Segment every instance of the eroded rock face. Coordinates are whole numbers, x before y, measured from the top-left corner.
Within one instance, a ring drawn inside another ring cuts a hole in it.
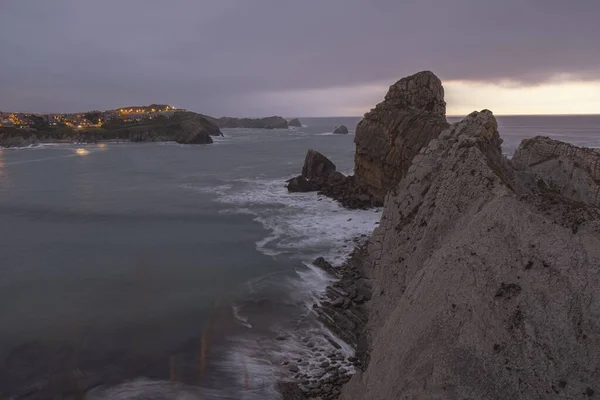
[[[333,132],[335,134],[347,134],[349,133],[348,129],[345,125],[341,125],[341,126],[335,128]]]
[[[440,80],[431,72],[425,71],[402,79],[391,86],[383,101],[370,111],[358,125],[356,130],[355,176],[357,184],[367,187],[369,192],[378,200],[383,200],[385,194],[405,176],[416,154],[443,130],[448,127],[445,116],[444,91]]]
[[[336,166],[328,158],[324,156],[320,153],[312,149],[310,149],[307,153],[303,167],[302,172],[302,176],[308,179],[314,179],[325,178],[331,173],[336,171]]]
[[[370,350],[365,371],[359,371],[343,389],[342,398],[349,400],[420,399],[527,399],[588,397],[600,391],[600,294],[597,289],[600,284],[600,215],[596,207],[574,202],[559,193],[548,193],[538,188],[536,170],[517,168],[502,156],[496,122],[489,110],[473,114],[443,132],[417,154],[403,180],[388,194],[380,225],[374,232],[369,246],[372,298],[368,305],[368,346]],[[530,149],[530,157],[522,150],[518,158],[534,165],[536,159],[546,160],[547,151],[535,152]]]
[[[566,197],[575,201],[600,206],[600,152],[594,149],[582,148],[545,137],[537,137],[523,140],[513,156],[513,162],[517,165],[529,167],[547,184],[547,190],[557,192]]]

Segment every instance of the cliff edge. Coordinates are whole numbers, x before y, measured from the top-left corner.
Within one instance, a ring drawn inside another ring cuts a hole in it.
[[[569,151],[533,151],[539,145],[525,142],[512,163],[502,155],[496,121],[490,111],[476,112],[445,130],[414,157],[403,179],[387,195],[380,225],[374,232],[368,250],[367,272],[373,289],[368,308],[369,321],[364,331],[367,350],[363,355],[363,367],[343,389],[341,398],[350,400],[403,399],[502,399],[589,398],[600,391],[600,269],[600,212],[588,195],[575,199],[559,190],[552,190],[563,171],[557,176],[554,170],[539,167],[550,160],[553,166],[559,160],[589,172],[586,166],[597,165],[600,156],[564,144],[547,147],[547,140],[537,140],[541,149],[563,148]],[[439,114],[442,106],[432,103],[431,110]],[[587,181],[580,180],[578,184],[583,191]],[[538,164],[536,154],[543,154]]]

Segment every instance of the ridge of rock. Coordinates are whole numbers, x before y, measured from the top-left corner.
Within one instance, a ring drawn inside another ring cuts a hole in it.
[[[541,136],[523,140],[517,149],[512,159],[515,164],[531,168],[539,178],[545,182],[548,191],[555,191],[572,200],[589,204],[600,207],[600,152],[595,149],[583,148]]]
[[[341,398],[349,400],[498,398],[524,399],[557,397],[572,398],[591,395],[600,390],[600,296],[596,289],[600,284],[600,212],[597,208],[574,202],[559,193],[549,193],[539,187],[537,171],[516,166],[502,155],[496,121],[490,111],[473,113],[444,131],[418,152],[402,180],[387,195],[380,226],[375,229],[369,244],[366,266],[372,287],[372,296],[368,306],[368,322],[363,340],[368,350],[362,357],[363,370],[359,370],[343,389]],[[533,160],[522,152],[517,159]],[[542,152],[544,159],[555,152]]]

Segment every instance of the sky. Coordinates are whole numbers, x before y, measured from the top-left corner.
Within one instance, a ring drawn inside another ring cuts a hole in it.
[[[72,112],[156,103],[165,103],[214,116],[360,116],[382,100],[389,86],[401,78],[425,69],[433,71],[444,81],[448,115],[464,115],[476,109],[489,109],[498,114],[600,114],[600,1],[596,0],[149,0],[0,0],[0,110],[31,112]]]

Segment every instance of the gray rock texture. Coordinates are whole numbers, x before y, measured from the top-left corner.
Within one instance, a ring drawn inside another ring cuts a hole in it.
[[[389,190],[397,184],[406,174],[414,156],[444,129],[448,127],[445,116],[446,104],[444,100],[444,91],[441,81],[432,72],[424,71],[402,79],[391,86],[383,101],[365,115],[363,120],[357,125],[355,140],[356,147],[354,173],[357,184],[368,188],[368,192],[381,201]]]
[[[294,118],[288,122],[288,126],[291,127],[302,127],[302,125],[299,119],[298,118]]]
[[[333,132],[335,134],[347,134],[349,133],[348,129],[345,125],[341,125],[341,126],[335,128]]]
[[[537,176],[548,184],[547,190],[557,192],[572,200],[589,204],[600,206],[600,151],[593,149],[576,147],[570,144],[558,141],[545,137],[537,137],[523,140],[513,156],[513,161],[516,166],[526,166],[531,168]]]
[[[496,121],[490,111],[475,112],[447,129],[418,152],[400,183],[387,195],[380,225],[373,233],[367,256],[372,297],[368,305],[367,345],[369,352],[363,366],[343,389],[341,398],[351,400],[424,399],[512,399],[589,398],[600,393],[600,218],[597,207],[574,201],[558,192],[548,192],[535,168],[516,168],[502,155]],[[444,107],[433,90],[429,102],[420,97],[413,101],[432,114],[440,115]],[[527,157],[521,151],[518,160],[535,160],[535,153]],[[435,126],[443,125],[441,119],[431,117]],[[410,86],[402,85],[398,90],[410,91]],[[544,149],[540,161],[548,154]]]

